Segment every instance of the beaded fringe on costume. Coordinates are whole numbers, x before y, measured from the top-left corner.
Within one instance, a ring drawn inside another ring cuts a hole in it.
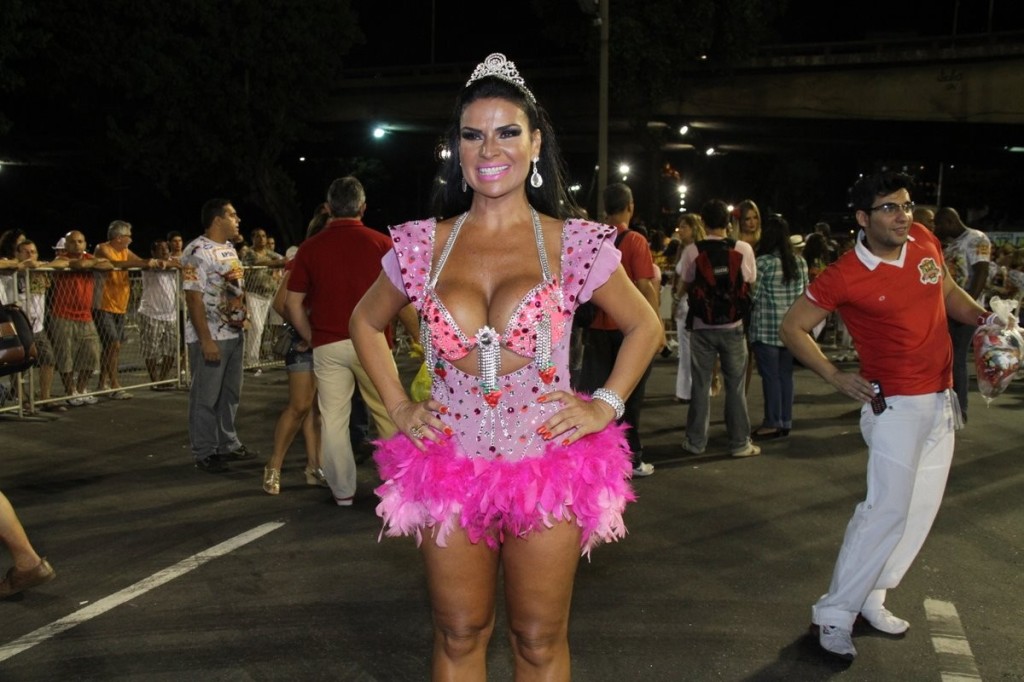
[[[628,480],[632,473],[631,454],[623,433],[625,427],[613,424],[568,446],[548,444],[543,455],[514,461],[466,457],[455,451],[457,441],[450,439],[435,444],[425,440],[426,451],[419,450],[403,433],[379,442],[374,457],[384,483],[375,490],[381,500],[376,511],[385,521],[382,533],[392,537],[414,535],[420,543],[424,527],[433,529],[438,546],[445,546],[447,537],[457,526],[465,529],[471,542],[483,541],[495,550],[506,537],[523,537],[534,531],[552,527],[556,522],[571,521],[581,528],[581,552],[587,556],[598,543],[620,539],[627,533],[622,515],[627,503],[636,499]]]

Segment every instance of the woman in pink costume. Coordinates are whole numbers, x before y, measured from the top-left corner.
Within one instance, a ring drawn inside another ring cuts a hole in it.
[[[493,628],[499,567],[502,571],[517,679],[569,679],[568,621],[573,579],[580,556],[599,543],[624,536],[623,509],[631,499],[631,455],[615,418],[663,340],[660,322],[619,265],[610,227],[574,218],[551,125],[511,61],[495,53],[478,66],[457,99],[447,149],[435,186],[435,214],[452,217],[409,222],[391,229],[395,248],[384,260],[384,272],[353,313],[350,331],[360,358],[401,433],[379,444],[375,457],[383,483],[377,490],[386,535],[415,535],[424,557],[435,624],[433,675],[435,679],[485,679],[486,648]],[[624,346],[607,384],[592,397],[578,396],[569,389],[568,346],[573,310],[590,297],[614,317],[625,334]],[[411,301],[421,315],[421,339],[433,379],[431,400],[411,402],[397,376],[383,332],[398,311]]]

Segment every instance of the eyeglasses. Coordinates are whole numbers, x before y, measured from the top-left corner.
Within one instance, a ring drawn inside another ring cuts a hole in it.
[[[912,213],[915,207],[914,202],[908,202],[900,204],[891,202],[887,202],[867,209],[868,212],[880,211],[885,215],[891,216],[901,212],[907,214]]]

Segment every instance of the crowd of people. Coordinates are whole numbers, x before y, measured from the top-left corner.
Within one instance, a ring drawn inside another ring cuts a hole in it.
[[[154,320],[142,337],[142,353],[152,370],[150,378],[169,375],[166,358],[178,351],[168,349],[164,330],[157,322],[167,317],[167,307],[176,301],[174,269],[179,266],[163,239],[153,243],[148,257],[137,256],[129,247],[132,241],[132,225],[117,219],[107,227],[106,240],[89,253],[84,232],[72,229],[56,243],[51,260],[41,259],[39,245],[20,229],[8,230],[0,238],[0,303],[19,305],[31,321],[38,355],[38,401],[44,411],[63,412],[69,408],[97,403],[99,394],[114,400],[129,400],[133,395],[122,387],[120,373],[120,353],[124,340],[131,296],[128,268],[145,270],[143,304],[139,311],[140,326]],[[63,382],[65,400],[52,400],[52,387],[55,374]],[[89,381],[98,374],[98,381],[92,386]]]
[[[0,269],[49,269],[23,292],[5,283],[4,302],[20,302],[38,326],[41,377],[56,368],[74,406],[98,367],[100,392],[124,396],[117,368],[128,298],[124,268],[144,269],[140,330],[151,380],[166,380],[177,352],[178,300],[183,299],[184,344],[190,362],[188,431],[195,468],[216,475],[258,454],[240,440],[235,424],[244,367],[258,350],[270,314],[281,316],[289,391],[261,482],[268,495],[280,494],[284,456],[300,430],[305,440],[307,484],[329,488],[335,505],[351,507],[356,494],[353,418],[373,423],[384,534],[415,537],[424,559],[435,623],[432,670],[435,678],[483,678],[495,614],[495,593],[502,574],[516,670],[542,679],[569,679],[568,628],[573,580],[580,556],[625,534],[623,512],[635,496],[630,480],[654,474],[639,437],[645,382],[658,351],[679,351],[676,397],[687,409],[680,447],[696,455],[708,450],[712,396],[723,391],[728,454],[739,459],[761,455],[760,441],[786,438],[795,427],[793,373],[798,362],[862,405],[861,428],[869,449],[867,498],[853,513],[829,590],[812,608],[812,621],[824,651],[851,660],[856,654],[850,632],[858,614],[883,633],[901,635],[910,625],[883,605],[924,542],[941,502],[956,429],[967,416],[966,345],[975,326],[994,322],[983,304],[990,293],[1021,298],[1021,251],[992,248],[983,232],[970,229],[949,206],[915,219],[910,178],[894,172],[863,177],[852,190],[858,239],[835,241],[823,222],[808,235],[794,234],[783,215],[763,214],[752,199],[731,207],[717,198],[682,216],[672,234],[645,235],[636,221],[632,190],[620,182],[605,188],[602,222],[591,221],[570,199],[552,123],[511,60],[494,53],[478,66],[457,96],[433,199],[432,216],[378,231],[361,223],[369,198],[357,177],[332,181],[302,243],[290,259],[276,254],[264,229],[252,230],[250,246],[241,242],[240,217],[229,199],[213,198],[201,208],[203,234],[184,245],[180,234],[153,242],[146,258],[130,251],[131,225],[114,220],[102,245],[89,255],[82,232],[69,231],[53,261],[44,264],[25,235],[0,237]],[[50,580],[54,569],[32,550],[9,504],[0,495],[0,531],[16,562],[0,586],[0,596]],[[421,346],[429,387],[426,400],[413,400],[400,379],[392,350],[397,322]],[[859,367],[840,369],[818,340],[829,319],[851,339],[861,360]],[[746,397],[756,367],[765,413],[752,425]],[[183,298],[167,289],[166,270],[180,270]],[[103,293],[94,307],[94,272],[105,273]],[[54,303],[41,306],[32,296],[49,292]],[[597,309],[573,330],[587,303]]]
[[[68,408],[96,404],[100,399],[127,400],[134,396],[122,383],[122,370],[127,364],[133,372],[144,365],[145,375],[136,384],[150,383],[153,390],[171,390],[178,381],[178,361],[184,362],[184,299],[178,277],[184,240],[177,230],[150,241],[145,255],[137,255],[130,247],[133,239],[131,223],[114,219],[106,229],[107,240],[90,249],[85,232],[71,229],[51,247],[41,246],[21,229],[6,230],[0,237],[0,303],[21,306],[32,323],[38,357],[31,394],[25,398],[25,411],[67,412]],[[269,298],[276,290],[285,259],[271,249],[273,240],[260,228],[251,232],[252,246],[239,237],[234,244],[248,271],[246,367],[257,373],[271,359],[268,340],[283,322],[269,307]],[[52,393],[54,376],[59,377],[64,389],[62,400]],[[126,359],[121,352],[131,333],[133,355]],[[4,385],[3,398],[9,398],[15,393]]]

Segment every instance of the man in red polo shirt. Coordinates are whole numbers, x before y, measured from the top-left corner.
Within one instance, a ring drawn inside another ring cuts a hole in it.
[[[656,278],[655,267],[647,239],[638,232],[628,229],[635,209],[631,190],[625,183],[614,183],[605,188],[603,195],[607,214],[604,221],[617,229],[616,245],[621,254],[621,262],[627,275],[656,312],[659,308],[657,287],[661,284]],[[616,322],[599,307],[595,319],[585,331],[583,339],[584,349],[578,389],[590,394],[605,385],[623,342],[623,335]],[[645,394],[645,385],[650,373],[650,365],[625,403],[625,412],[620,422],[630,426],[626,434],[633,456],[634,477],[645,477],[654,473],[654,466],[643,461],[643,450],[639,432],[639,421]]]
[[[374,386],[361,366],[349,336],[348,322],[354,308],[382,271],[381,259],[391,248],[391,238],[364,225],[361,220],[366,208],[365,191],[358,179],[350,176],[337,179],[330,185],[326,201],[331,218],[321,232],[302,243],[296,255],[287,287],[285,306],[290,322],[305,342],[312,346],[321,418],[321,465],[338,506],[351,506],[356,490],[356,466],[349,431],[353,392],[357,385],[376,426],[378,436],[384,438],[392,436],[395,428]]]
[[[850,193],[860,231],[854,248],[819,275],[785,315],[779,335],[800,362],[820,375],[840,392],[864,404],[859,421],[868,452],[866,498],[856,508],[847,528],[828,591],[811,609],[823,650],[848,660],[857,655],[850,635],[858,614],[879,631],[899,637],[910,625],[883,606],[887,590],[897,586],[922,546],[940,506],[954,450],[954,430],[960,426],[959,404],[952,388],[952,351],[946,318],[977,325],[987,311],[957,285],[946,268],[940,243],[925,227],[912,221],[911,180],[902,173],[886,172],[860,179]],[[822,352],[809,333],[832,311],[838,309],[852,336],[861,362],[859,373],[839,371]],[[879,384],[884,397],[882,401],[871,381]]]

